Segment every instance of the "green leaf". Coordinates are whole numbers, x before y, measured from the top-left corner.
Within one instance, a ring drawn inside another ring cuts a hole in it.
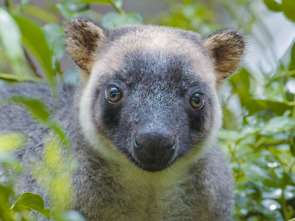
[[[60,59],[64,54],[64,48],[63,44],[64,34],[64,30],[59,25],[50,23],[51,24],[48,24],[44,25],[42,29],[45,34],[45,36],[50,48],[53,52],[56,59]]]
[[[273,111],[277,114],[280,115],[284,114],[287,110],[292,110],[292,106],[286,104],[281,102],[266,100],[258,99],[254,99],[246,102],[245,102],[244,106],[246,107],[249,112],[250,115],[255,113],[256,112],[263,110],[269,109]]]
[[[46,208],[45,207],[43,198],[40,195],[31,193],[30,192],[26,192],[21,195],[17,201],[13,204],[11,209],[14,211],[20,211],[24,209],[30,210],[34,210],[44,215],[48,219],[50,219],[50,210]]]
[[[63,143],[63,146],[67,149],[68,149],[70,144],[69,140],[61,126],[52,121],[50,112],[46,106],[41,100],[28,98],[26,97],[20,97],[17,96],[13,97],[9,97],[8,102],[16,103],[25,107],[35,120],[38,121],[44,125],[45,125],[54,131],[56,135],[58,135],[60,139]]]
[[[295,94],[295,78],[290,78],[286,83],[286,88],[288,89],[289,93],[294,94]]]
[[[282,191],[281,188],[275,188],[271,191],[265,191],[261,194],[263,194],[263,198],[279,199],[281,198]]]
[[[289,185],[294,185],[294,183],[290,175],[291,174],[289,174],[285,172],[284,171],[282,175],[283,175],[281,182],[282,182],[282,188],[284,188]],[[294,192],[292,195],[294,196]],[[293,188],[294,190],[294,187]]]
[[[73,14],[75,14],[71,11],[65,6],[63,4],[57,3],[56,6],[59,11],[63,17],[67,19],[68,20],[72,19],[74,17]]]
[[[113,3],[116,7],[121,9],[123,5],[123,0],[110,0],[112,3],[113,1]]]
[[[44,147],[43,160],[38,162],[34,164],[31,171],[34,176],[42,188],[46,188],[50,197],[50,204],[54,210],[52,215],[55,220],[64,220],[57,217],[58,213],[62,212],[70,208],[72,191],[71,182],[71,176],[74,171],[76,167],[76,162],[70,150],[65,152],[63,148],[64,144],[62,139],[61,141],[58,136],[51,135],[45,140]]]
[[[264,0],[265,5],[271,10],[277,12],[278,12],[282,11],[282,7],[281,4],[274,0]]]
[[[79,2],[84,3],[93,3],[96,4],[94,3],[99,4],[111,4],[110,0],[82,0]]]
[[[266,132],[270,132],[275,133],[288,131],[294,128],[295,126],[295,120],[287,117],[275,117],[270,120],[263,129]]]
[[[0,155],[1,153],[2,152],[13,151],[20,148],[24,145],[25,141],[25,136],[19,133],[8,133],[6,134],[0,134]]]
[[[290,134],[290,139],[289,137],[290,141],[290,150],[291,154],[295,157],[295,130],[292,130]]]
[[[291,70],[295,70],[295,40],[294,42],[291,50],[290,61],[288,65],[288,68],[291,72]]]
[[[22,164],[13,157],[11,153],[5,152],[7,153],[3,152],[5,153],[0,153],[0,162],[3,166],[4,167],[10,168],[10,169],[16,173],[20,174],[21,173],[23,168],[22,169]]]
[[[251,93],[249,93],[250,89],[250,80],[252,77],[249,71],[245,68],[241,68],[238,73],[232,76],[229,80],[229,81],[232,85],[233,89],[233,93],[237,93],[240,98],[240,100],[242,103],[246,102],[252,98]]]
[[[84,17],[84,14],[87,14],[90,10],[89,11],[89,6],[88,4],[84,4],[78,5],[73,4],[71,1],[67,3],[69,4],[59,4],[61,3],[56,4],[57,9],[58,9],[62,16],[68,20],[71,19],[80,17]],[[78,3],[80,3],[79,1]]]
[[[26,5],[23,9],[24,12],[41,20],[42,21],[50,23],[58,23],[58,20],[56,16],[52,13],[47,10],[45,10],[39,7],[31,5]]]
[[[0,9],[0,42],[1,42],[11,66],[16,74],[20,76],[24,76],[25,74],[23,66],[24,66],[24,56],[23,49],[21,43],[21,35],[20,30],[17,24],[11,15],[5,10],[1,8]]]
[[[9,98],[9,101],[15,103],[25,106],[25,107],[31,114],[35,119],[42,122],[43,123],[48,124],[48,121],[50,121],[50,113],[46,106],[45,107],[44,103],[37,99],[33,99],[22,97],[13,97]]]
[[[11,153],[12,152],[24,146],[26,140],[25,136],[19,133],[3,133],[5,134],[0,134],[0,162],[3,166],[8,167],[18,173],[21,172],[22,167],[20,163],[16,160],[14,158]]]
[[[282,0],[282,7],[283,11],[287,18],[294,22],[295,22],[295,1],[293,0]]]
[[[101,4],[111,4],[111,0],[65,0],[63,3],[63,5],[70,5],[77,4],[86,3]]]
[[[120,14],[116,12],[109,12],[103,17],[102,24],[107,28],[114,28],[129,24],[142,24],[142,19],[140,15],[136,13],[124,13]]]
[[[7,221],[14,221],[14,220],[9,207],[9,197],[11,196],[12,192],[12,188],[8,186],[4,186],[6,185],[0,183],[0,220]]]
[[[253,164],[247,167],[247,172],[245,169],[245,173],[252,179],[258,181],[262,181],[263,184],[268,187],[273,187],[277,188],[280,187],[281,183],[266,170],[265,169]]]
[[[24,16],[18,15],[14,15],[13,17],[19,26],[22,33],[22,39],[23,43],[35,57],[42,67],[47,80],[54,92],[55,90],[56,92],[55,85],[55,70],[53,69],[52,60],[52,56],[53,54],[47,42],[44,34],[41,28],[35,22]]]

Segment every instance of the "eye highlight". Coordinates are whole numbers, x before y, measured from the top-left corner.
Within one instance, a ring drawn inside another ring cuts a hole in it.
[[[122,97],[122,93],[121,92],[119,88],[118,90],[118,88],[114,86],[111,86],[107,89],[106,98],[109,102],[114,103],[118,102]]]
[[[202,94],[198,93],[196,93],[192,95],[190,99],[190,103],[193,108],[197,110],[199,110],[204,106],[205,100]]]

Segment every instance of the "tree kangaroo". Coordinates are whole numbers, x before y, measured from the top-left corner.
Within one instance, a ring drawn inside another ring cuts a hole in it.
[[[229,30],[214,33],[204,38],[196,33],[173,28],[148,25],[127,26],[108,30],[86,19],[75,19],[70,21],[66,28],[66,48],[80,72],[80,85],[76,87],[64,85],[60,87],[60,107],[53,113],[56,120],[65,127],[70,140],[72,150],[77,159],[78,165],[76,171],[72,174],[73,196],[72,208],[78,211],[89,221],[134,220],[152,221],[169,220],[225,221],[230,221],[233,207],[233,182],[228,163],[217,144],[217,133],[221,125],[222,112],[218,98],[218,90],[221,83],[235,71],[242,57],[245,45],[244,38],[235,31]],[[27,191],[38,193],[47,198],[45,191],[41,189],[29,170],[33,157],[41,157],[43,150],[44,138],[48,130],[32,120],[25,110],[15,105],[5,105],[0,108],[0,132],[22,131],[29,137],[26,145],[15,154],[25,167],[25,171],[17,186],[20,193]],[[15,95],[40,98],[52,109],[53,98],[47,85],[40,83],[24,83],[19,85],[0,89],[0,99]]]

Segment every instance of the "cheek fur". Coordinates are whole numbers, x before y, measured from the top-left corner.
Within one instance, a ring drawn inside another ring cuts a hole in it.
[[[102,115],[102,121],[104,125],[105,128],[110,130],[114,128],[118,127],[120,121],[120,117],[121,105],[117,105],[109,104],[106,102],[101,102],[104,103],[102,108],[102,112],[101,117]]]
[[[93,99],[91,110],[91,115],[98,133],[99,132],[106,136],[107,138],[111,139],[113,136],[112,130],[117,127],[120,121],[120,113],[121,105],[111,104],[106,101],[105,96],[103,91],[102,91],[95,93],[95,99]]]
[[[93,108],[93,115],[95,120],[95,124],[98,132],[102,134],[107,138],[113,143],[115,148],[128,155],[133,150],[130,148],[132,145],[133,130],[132,127],[133,126],[132,115],[133,111],[127,108],[129,110],[126,110],[127,104],[125,104],[123,100],[115,104],[111,104],[105,99],[104,95],[100,95]]]

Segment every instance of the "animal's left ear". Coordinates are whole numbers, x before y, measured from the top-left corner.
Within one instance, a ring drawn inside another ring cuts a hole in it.
[[[97,53],[99,52],[101,44],[107,36],[106,32],[103,28],[96,24],[88,20],[82,19],[72,19],[68,24],[65,29],[66,39],[66,48],[69,53],[76,64],[80,67],[81,71],[82,79],[87,80],[92,69],[94,63],[97,58]]]
[[[210,35],[204,39],[204,45],[207,49],[213,61],[218,83],[220,83],[224,79],[230,76],[236,69],[241,61],[245,46],[245,40],[241,35],[236,32],[231,30],[226,30],[228,31],[217,32]]]

